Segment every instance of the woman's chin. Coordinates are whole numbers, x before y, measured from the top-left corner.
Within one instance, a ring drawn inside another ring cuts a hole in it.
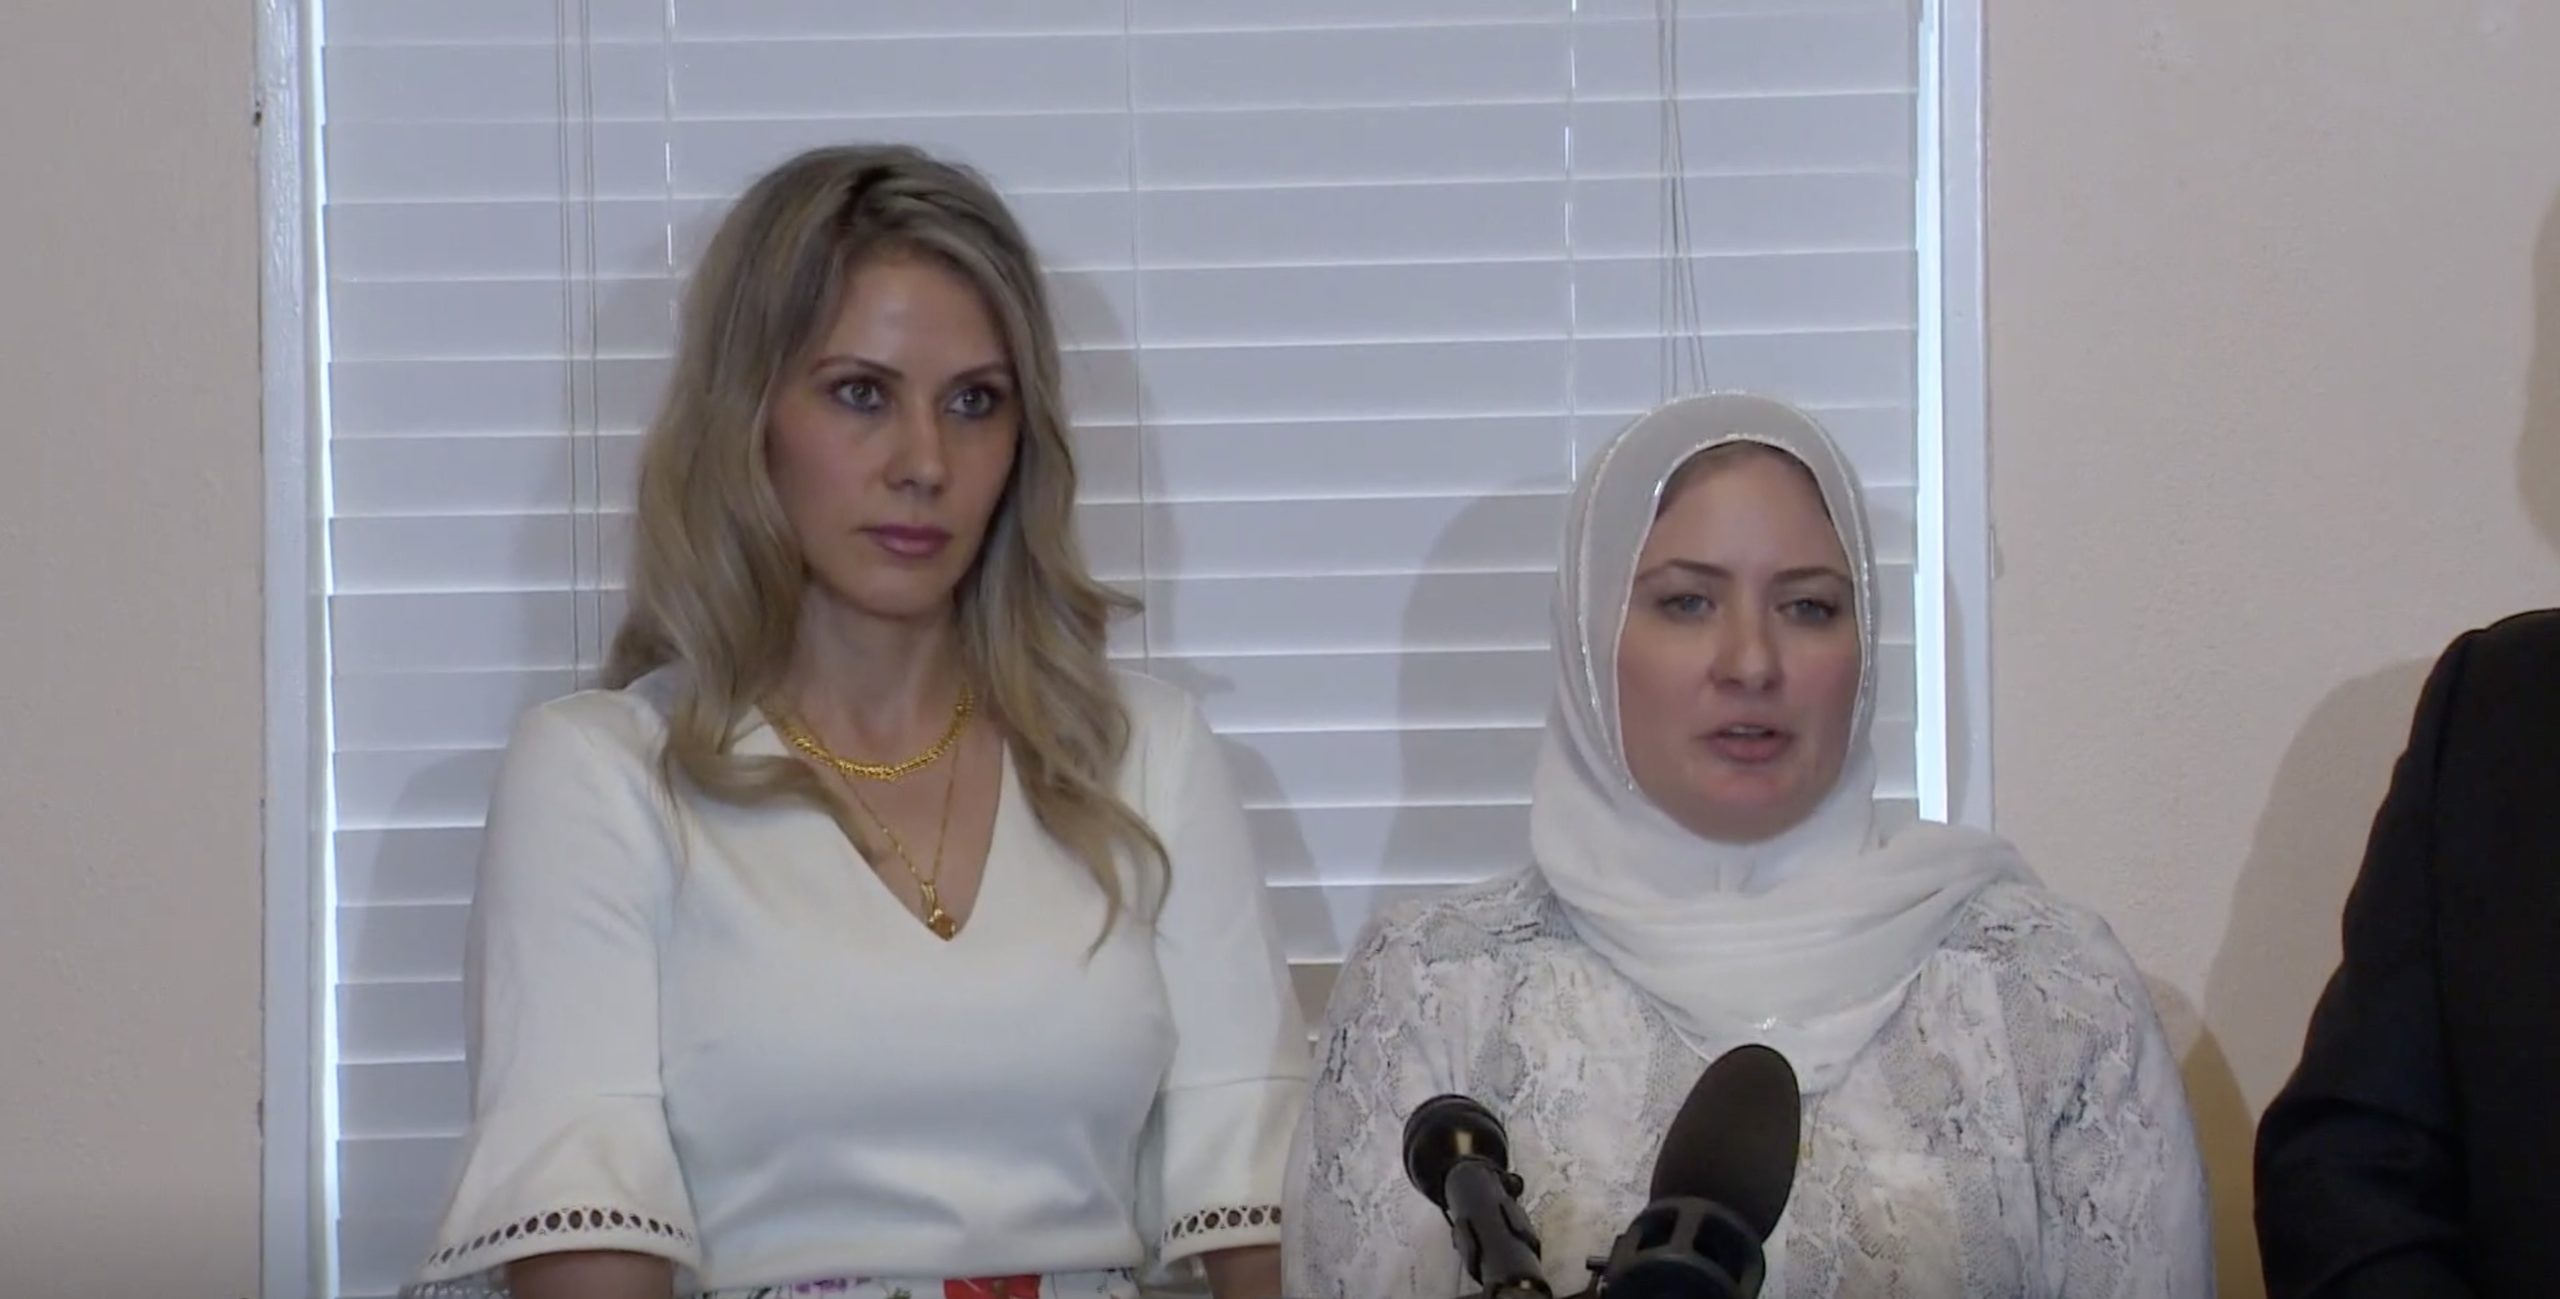
[[[1748,844],[1775,838],[1802,822],[1808,811],[1801,796],[1801,782],[1757,777],[1747,781],[1721,781],[1714,788],[1697,791],[1686,816],[1679,818],[1692,832],[1721,843]]]
[[[936,622],[949,617],[955,605],[956,581],[944,581],[933,575],[917,573],[888,575],[841,584],[820,583],[826,599],[846,613],[867,621],[902,623]]]

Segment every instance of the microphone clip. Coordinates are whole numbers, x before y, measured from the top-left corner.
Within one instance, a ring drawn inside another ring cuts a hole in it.
[[[1720,1205],[1696,1197],[1668,1197],[1651,1202],[1618,1238],[1609,1256],[1597,1269],[1604,1277],[1594,1291],[1608,1299],[1750,1299],[1758,1294],[1765,1279],[1765,1260],[1760,1235],[1742,1216]]]

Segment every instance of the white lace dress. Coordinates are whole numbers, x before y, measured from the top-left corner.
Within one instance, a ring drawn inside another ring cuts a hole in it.
[[[1807,1098],[1798,1175],[1788,1209],[1770,1245],[1768,1296],[2210,1296],[2213,1286],[2204,1176],[2178,1069],[2135,968],[2100,919],[2035,887],[2000,884],[1979,895],[1911,985],[1904,1004],[1830,1092]],[[1578,1292],[1643,1200],[1662,1134],[1719,1043],[1690,1044],[1575,935],[1567,915],[1534,872],[1523,872],[1394,911],[1373,923],[1345,969],[1327,1017],[1313,1105],[1292,1152],[1285,1251],[1289,1293],[1309,1299],[1435,1299],[1475,1290],[1460,1268],[1446,1223],[1400,1171],[1402,1121],[1418,1102],[1450,1090],[1477,1097],[1506,1123],[1526,1209],[1543,1236],[1545,1272],[1559,1295]]]

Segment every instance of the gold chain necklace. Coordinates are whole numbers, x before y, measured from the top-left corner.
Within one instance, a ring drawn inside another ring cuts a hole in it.
[[[844,778],[845,790],[886,840],[895,857],[917,885],[923,908],[922,923],[939,938],[948,941],[956,935],[960,923],[939,900],[938,884],[959,775],[956,762],[946,783],[931,873],[919,871],[901,838],[859,792],[854,779],[894,780],[930,764],[947,754],[962,734],[973,711],[973,695],[964,682],[948,731],[935,745],[920,756],[897,764],[874,764],[843,758],[827,749],[791,715],[777,708],[769,711],[770,720],[794,748],[837,771]]]
[[[789,713],[778,709],[771,710],[771,718],[788,743],[807,756],[828,765],[846,777],[888,782],[896,781],[938,761],[949,752],[961,735],[974,711],[974,693],[966,682],[962,683],[946,732],[923,753],[899,763],[874,763],[843,757],[826,748]]]
[[[923,907],[922,921],[937,937],[947,941],[954,937],[959,927],[959,921],[944,908],[939,896],[937,883],[943,864],[943,850],[947,840],[948,826],[959,774],[955,763],[947,781],[935,846],[932,875],[918,871],[903,842],[880,814],[868,804],[850,782],[846,783],[847,792],[887,840],[892,851],[917,885]]]

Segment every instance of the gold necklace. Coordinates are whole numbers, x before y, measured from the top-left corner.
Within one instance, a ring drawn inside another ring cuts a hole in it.
[[[923,906],[922,922],[938,937],[947,941],[955,937],[960,923],[942,904],[937,887],[959,775],[956,762],[947,779],[931,875],[917,869],[901,838],[859,792],[853,779],[894,780],[932,763],[948,753],[963,732],[973,711],[974,696],[964,681],[949,730],[928,752],[900,764],[870,764],[840,757],[824,747],[795,717],[777,707],[767,710],[771,721],[793,747],[836,770],[843,779],[846,791],[881,834],[904,869],[916,883]]]
[[[947,780],[934,854],[933,870],[930,876],[918,871],[903,842],[882,816],[863,799],[850,781],[846,782],[847,792],[887,840],[894,854],[917,885],[923,906],[922,921],[937,937],[947,941],[954,937],[959,927],[959,921],[942,906],[936,883],[943,865],[943,850],[947,840],[948,826],[959,774],[956,763]]]
[[[769,710],[770,716],[788,743],[808,757],[826,764],[846,777],[888,782],[896,781],[943,758],[957,741],[974,711],[974,693],[965,681],[961,685],[949,725],[943,735],[923,753],[899,763],[875,763],[843,757],[826,748],[791,713],[777,708]]]

